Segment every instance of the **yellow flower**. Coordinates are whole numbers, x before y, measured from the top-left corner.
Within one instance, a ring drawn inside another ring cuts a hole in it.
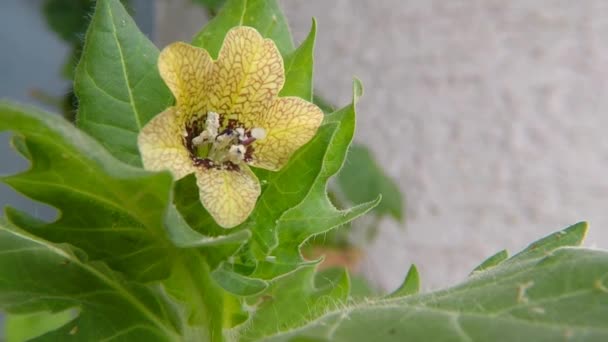
[[[137,139],[145,169],[156,171],[169,169],[177,180],[193,172],[196,177],[201,202],[218,224],[225,228],[231,228],[241,223],[250,215],[261,192],[259,181],[248,165],[275,171],[285,165],[292,154],[313,137],[321,123],[323,115],[318,107],[298,97],[276,97],[284,83],[284,71],[282,57],[273,41],[263,38],[254,28],[238,27],[228,31],[216,61],[212,60],[207,51],[179,42],[170,45],[161,52],[159,58],[159,69],[161,76],[176,98],[176,104],[159,114],[143,127]]]

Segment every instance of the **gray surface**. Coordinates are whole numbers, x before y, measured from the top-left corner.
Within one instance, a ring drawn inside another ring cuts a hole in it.
[[[351,74],[363,79],[366,91],[360,106],[358,140],[371,146],[389,173],[398,179],[408,198],[407,232],[403,233],[390,222],[385,222],[385,230],[371,248],[365,271],[386,289],[397,286],[410,263],[418,264],[425,289],[458,282],[482,259],[503,248],[516,251],[538,237],[583,219],[592,222],[588,244],[608,248],[608,215],[605,208],[608,202],[608,139],[605,132],[608,125],[607,68],[608,54],[608,1],[531,1],[525,0],[451,1],[431,0],[386,1],[313,1],[282,1],[297,38],[303,39],[312,15],[319,21],[316,82],[323,93],[344,103],[348,100]]]
[[[41,106],[31,95],[32,90],[42,91],[51,96],[61,96],[68,90],[69,82],[60,78],[60,70],[69,52],[68,48],[51,32],[47,28],[40,9],[43,1],[39,0],[20,1],[16,0],[9,0],[0,3],[0,43],[3,51],[0,55],[0,74],[3,78],[0,82],[0,98]],[[0,209],[8,205],[30,212],[37,217],[50,217],[53,211],[49,208],[41,205],[35,205],[30,201],[16,193],[4,184],[0,184]],[[0,136],[0,175],[11,174],[28,167],[28,163],[16,154],[9,145],[10,132],[2,132]],[[53,111],[53,107],[46,106],[44,107]]]

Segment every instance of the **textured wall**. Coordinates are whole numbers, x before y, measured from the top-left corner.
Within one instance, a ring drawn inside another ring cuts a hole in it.
[[[608,96],[604,96],[608,79],[608,2],[601,0],[574,1],[566,0],[458,0],[385,0],[381,1],[327,0],[289,1],[282,2],[297,41],[301,41],[309,30],[311,16],[317,17],[319,25],[316,55],[316,82],[322,94],[342,104],[349,100],[352,74],[362,79],[366,93],[360,104],[357,140],[371,146],[388,173],[397,178],[408,199],[407,231],[401,231],[391,222],[384,222],[382,234],[370,249],[366,267],[367,273],[385,288],[397,287],[410,263],[418,264],[425,289],[434,288],[459,281],[484,258],[503,248],[516,251],[538,237],[580,220],[588,220],[592,223],[588,244],[608,248],[608,215],[604,209],[608,204],[608,158]],[[175,34],[183,35],[197,30],[182,28]]]

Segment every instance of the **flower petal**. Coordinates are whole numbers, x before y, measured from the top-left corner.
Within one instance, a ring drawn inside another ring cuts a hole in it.
[[[173,106],[156,116],[143,127],[138,136],[138,145],[142,158],[144,169],[154,171],[169,170],[177,180],[194,171],[193,164],[188,152],[182,141],[182,133],[183,127],[177,117],[177,111]]]
[[[195,170],[200,199],[203,205],[219,225],[225,228],[231,228],[243,222],[250,215],[261,192],[260,184],[257,178],[253,173],[246,165],[242,165],[238,171],[198,168]]]
[[[250,165],[274,171],[278,170],[286,164],[292,154],[299,148],[310,140],[315,134],[323,119],[323,113],[317,106],[298,97],[284,97],[275,99],[270,108],[259,117],[256,124],[266,129],[266,137],[254,143],[253,159]]]
[[[248,27],[237,27],[227,33],[214,68],[214,76],[212,90],[210,98],[210,109],[224,115],[236,115],[235,118],[247,125],[253,117],[262,113],[277,95],[284,84],[284,77],[283,60],[274,42],[269,39],[264,39],[255,29]]]
[[[182,42],[176,42],[164,48],[160,54],[158,65],[161,76],[172,92],[174,94],[178,108],[185,111],[189,114],[204,112],[206,111],[206,95],[209,91],[211,84],[210,80],[213,67],[213,62],[206,50],[195,47]]]

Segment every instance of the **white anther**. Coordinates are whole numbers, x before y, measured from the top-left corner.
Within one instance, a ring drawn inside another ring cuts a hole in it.
[[[230,148],[229,153],[232,155],[244,155],[246,151],[246,148],[242,145],[232,145]]]
[[[266,130],[263,128],[256,127],[251,130],[251,136],[257,140],[261,140],[265,138],[266,136]]]
[[[230,161],[234,162],[232,163],[237,163],[241,162],[244,158],[244,154],[246,153],[246,149],[245,146],[241,145],[232,145],[229,150]]]
[[[245,132],[244,128],[240,127],[239,127],[235,129],[235,130],[238,136],[239,140],[244,140],[245,138]]]
[[[209,133],[206,131],[204,131],[196,137],[192,139],[192,141],[193,145],[198,146],[209,140]]]
[[[218,135],[215,140],[219,143],[221,143],[227,140],[231,139],[231,137],[225,134],[221,134],[223,135]]]
[[[220,120],[219,114],[218,114],[214,112],[208,112],[206,122],[206,126],[205,128],[209,135],[209,136],[213,136],[217,135],[220,125],[219,118]]]

